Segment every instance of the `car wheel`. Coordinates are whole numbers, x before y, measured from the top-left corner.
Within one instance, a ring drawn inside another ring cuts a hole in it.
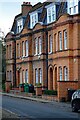
[[[76,102],[73,102],[72,107],[72,112],[77,112],[79,110],[75,107],[77,106]]]

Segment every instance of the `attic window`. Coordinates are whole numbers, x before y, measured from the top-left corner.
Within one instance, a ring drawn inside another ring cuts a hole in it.
[[[68,13],[71,15],[78,14],[78,0],[68,0]]]
[[[31,13],[30,16],[30,28],[33,28],[38,21],[38,13],[36,11],[35,13]]]
[[[23,20],[21,19],[19,20],[17,20],[17,33],[20,33],[23,28]]]
[[[55,4],[50,5],[52,6],[46,7],[47,9],[47,23],[50,23],[55,21],[56,19],[56,8]]]

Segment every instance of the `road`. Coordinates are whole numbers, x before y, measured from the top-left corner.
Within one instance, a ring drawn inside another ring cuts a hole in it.
[[[2,106],[3,108],[8,110],[18,115],[19,118],[29,118],[28,120],[31,118],[35,118],[33,119],[38,120],[40,118],[47,118],[45,119],[54,118],[60,118],[58,119],[63,118],[70,118],[70,120],[73,120],[72,118],[76,118],[74,120],[78,120],[78,117],[80,120],[79,116],[80,118],[80,113],[73,113],[71,110],[70,105],[69,107],[70,103],[68,106],[61,105],[61,104],[56,102],[50,103],[42,103],[34,101],[27,100],[18,98],[15,98],[7,96],[3,96],[2,99]]]

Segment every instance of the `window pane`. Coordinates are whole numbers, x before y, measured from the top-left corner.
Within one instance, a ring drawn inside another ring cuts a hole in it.
[[[28,70],[26,70],[25,78],[25,82],[28,83]]]
[[[60,66],[59,71],[59,77],[61,78],[59,78],[61,82],[62,80],[62,68]]]
[[[67,81],[68,79],[68,71],[67,67],[64,67],[64,80]]]
[[[23,41],[22,43],[22,55],[24,58],[25,54],[25,46]]]
[[[38,38],[36,38],[35,41],[35,48],[36,46],[35,51],[36,56],[38,53]]]
[[[42,71],[40,67],[39,72],[40,77],[39,75],[40,79],[40,83],[42,83]]]
[[[38,71],[39,70],[35,69],[35,76],[36,80],[35,80],[37,84],[38,82]]]
[[[63,33],[59,32],[59,40],[60,46],[60,50],[62,50],[62,34]]]
[[[39,54],[41,54],[42,50],[42,40],[40,36],[39,38]]]
[[[53,45],[52,40],[52,35],[50,35],[49,38],[49,52],[52,53],[53,46],[52,43]]]
[[[67,31],[65,29],[64,34],[64,49],[67,49]]]
[[[51,21],[51,9],[48,9],[48,17],[50,23]]]
[[[22,70],[20,73],[20,83],[22,83]]]
[[[28,56],[28,41],[26,41],[26,56]]]

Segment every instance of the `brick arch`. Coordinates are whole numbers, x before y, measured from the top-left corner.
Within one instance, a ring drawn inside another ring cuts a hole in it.
[[[53,67],[54,69],[53,65],[50,64],[48,67],[48,90],[53,90]]]

